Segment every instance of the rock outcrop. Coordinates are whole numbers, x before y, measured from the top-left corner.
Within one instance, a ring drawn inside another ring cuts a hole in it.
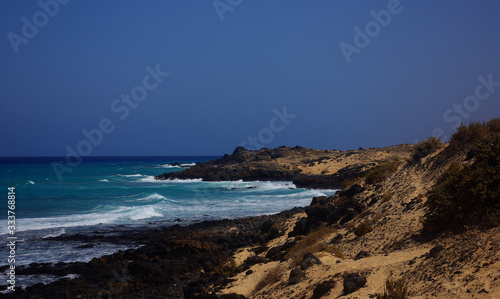
[[[255,180],[266,181],[292,181],[298,188],[321,189],[340,189],[344,181],[351,180],[362,176],[370,169],[380,163],[395,157],[405,158],[409,157],[412,146],[407,144],[379,149],[373,149],[349,151],[344,152],[333,150],[316,150],[299,147],[292,148],[283,146],[275,149],[264,148],[257,151],[246,150],[242,147],[237,147],[231,155],[226,154],[220,159],[199,163],[197,165],[179,172],[171,172],[156,176],[157,180],[180,179],[202,179],[206,181],[225,181],[238,180],[251,181]],[[372,159],[375,155],[378,159]]]

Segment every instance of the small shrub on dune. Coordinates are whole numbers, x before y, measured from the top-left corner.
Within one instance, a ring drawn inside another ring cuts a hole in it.
[[[323,241],[325,237],[332,234],[337,231],[331,227],[325,226],[316,231],[312,232],[308,235],[304,237],[295,244],[289,251],[284,258],[291,259],[295,265],[299,265],[301,262],[304,255],[309,252],[314,253],[324,251],[335,255],[340,258],[344,258],[344,257],[340,249],[336,246],[324,243]]]
[[[500,119],[496,118],[491,120],[488,122],[471,122],[467,124],[462,123],[456,130],[450,139],[449,146],[451,152],[454,153],[467,148],[468,147],[473,146],[490,135],[496,133],[500,133]]]
[[[496,118],[491,120],[486,124],[491,133],[500,133],[500,118]]]
[[[255,287],[252,293],[254,295],[264,288],[269,285],[277,282],[280,280],[279,277],[283,270],[281,265],[279,264],[273,268],[269,269],[268,271],[255,286]]]
[[[219,261],[218,265],[214,268],[213,272],[216,273],[223,274],[227,277],[230,277],[235,275],[235,274],[240,272],[242,268],[241,266],[237,266],[235,261],[233,257],[231,256],[232,257],[223,258]]]
[[[354,234],[358,237],[360,237],[374,230],[370,221],[364,221],[362,222],[354,228]]]
[[[387,279],[386,281],[385,288],[383,293],[377,293],[376,296],[377,299],[403,299],[407,298],[408,292],[408,287],[404,280],[400,279],[399,280]]]
[[[423,158],[433,153],[442,146],[442,143],[440,139],[433,136],[425,140],[418,143],[415,147],[411,158],[409,162],[412,164],[416,164],[417,163]]]
[[[397,159],[378,165],[367,173],[365,177],[365,180],[367,184],[374,184],[382,182],[392,174],[397,171],[399,163],[398,159]]]
[[[428,200],[426,204],[428,209],[424,218],[424,232],[433,234],[445,230],[459,230],[469,225],[491,226],[496,225],[500,219],[500,133],[486,138],[475,146],[474,162],[470,165],[461,166],[456,162],[451,164],[449,168],[438,182],[428,194]]]

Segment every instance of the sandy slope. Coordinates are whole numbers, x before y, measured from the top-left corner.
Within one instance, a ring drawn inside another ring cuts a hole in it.
[[[500,298],[500,227],[484,231],[473,230],[457,235],[442,236],[430,241],[423,241],[419,234],[422,227],[421,219],[424,213],[425,194],[451,161],[436,167],[439,151],[427,157],[419,165],[411,166],[402,160],[397,172],[377,186],[367,186],[365,191],[357,195],[358,199],[369,206],[364,212],[344,225],[336,232],[324,237],[323,242],[328,242],[339,233],[344,237],[338,244],[346,259],[341,259],[325,252],[315,253],[323,265],[313,265],[305,271],[306,278],[296,285],[287,286],[290,271],[294,268],[289,260],[282,262],[275,261],[253,266],[251,274],[239,273],[222,293],[235,293],[242,294],[250,298],[310,298],[317,285],[330,279],[336,285],[323,298],[374,298],[376,293],[382,291],[387,278],[403,278],[409,286],[410,298]],[[354,272],[359,273],[367,279],[366,285],[352,294],[343,295],[343,279],[346,274]],[[346,161],[334,159],[328,162],[303,167],[303,171],[313,174],[326,170],[334,171],[346,162],[351,164],[357,162],[353,160]],[[280,269],[276,282],[270,282],[265,288],[254,294],[255,287],[266,273],[279,265]],[[293,223],[304,215],[296,215],[283,226],[284,235],[268,244],[268,248],[283,244],[290,239],[285,236],[293,227]],[[364,220],[371,220],[374,228],[372,232],[357,238],[353,232],[353,227]],[[353,258],[362,250],[371,252],[371,256],[357,260]],[[431,257],[428,252],[437,245],[442,245],[443,249]],[[375,153],[372,159],[388,159],[381,151]],[[239,253],[238,259],[241,263],[252,252]],[[368,205],[373,198],[379,199],[375,204]],[[348,156],[344,159],[359,159],[361,156],[354,157]]]

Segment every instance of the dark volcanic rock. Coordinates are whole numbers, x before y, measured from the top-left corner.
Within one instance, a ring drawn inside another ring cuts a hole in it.
[[[311,299],[318,299],[322,297],[328,293],[335,285],[335,282],[330,280],[331,281],[325,281],[316,286],[316,287],[313,292]]]
[[[121,231],[122,235],[118,236],[114,235],[107,237],[95,231],[96,236],[78,235],[66,235],[53,239],[59,241],[67,240],[86,242],[94,238],[102,242],[124,242],[145,244],[140,248],[94,259],[88,263],[31,264],[27,267],[16,268],[16,274],[49,274],[61,276],[78,273],[80,277],[73,279],[63,279],[46,285],[38,284],[24,289],[18,289],[9,297],[16,298],[76,298],[80,296],[86,298],[215,298],[210,288],[213,285],[217,287],[229,281],[225,275],[217,272],[217,266],[235,252],[237,248],[262,245],[261,227],[266,220],[276,221],[279,217],[287,217],[288,213],[284,212],[277,215],[250,218],[197,223],[190,226],[179,225],[152,230],[144,230],[139,233],[135,231]],[[235,294],[231,298],[245,298]],[[237,231],[229,232],[235,226]]]
[[[296,176],[296,172],[286,169],[264,168],[256,168],[236,166],[237,167],[222,166],[214,167],[203,164],[201,165],[197,165],[183,171],[167,173],[154,177],[159,180],[176,179],[194,179],[201,178],[205,181],[227,181],[236,180],[253,181],[257,180],[268,181],[287,180],[291,180]]]
[[[302,268],[298,267],[291,270],[288,282],[288,285],[292,285],[297,284],[303,279],[305,278],[305,274],[304,273],[301,269]]]
[[[271,240],[276,238],[280,236],[280,232],[279,228],[275,225],[275,222],[268,220],[269,221],[265,221],[262,226],[261,229],[262,234],[264,235],[266,240]]]
[[[439,244],[435,246],[429,251],[428,256],[429,258],[433,258],[437,257],[440,253],[440,252],[444,250],[446,248],[442,245]]]
[[[312,176],[300,176],[293,179],[293,183],[299,188],[322,189],[340,189],[342,186],[342,180],[336,177],[329,175],[314,175]]]
[[[345,223],[353,218],[357,214],[361,213],[365,207],[359,200],[352,198],[344,198],[339,201],[339,196],[336,194],[325,200],[321,201],[321,203],[313,206],[312,205],[305,208],[307,216],[305,224],[303,223],[297,223],[294,232],[305,234],[325,223],[330,224]]]
[[[369,251],[365,251],[363,250],[359,252],[354,258],[354,260],[357,260],[371,256],[371,253]]]
[[[280,246],[272,247],[274,248],[269,249],[266,255],[266,259],[267,258],[274,261],[284,261],[286,255],[291,247],[296,244],[296,241],[287,241],[286,243]]]
[[[348,294],[352,293],[361,288],[365,285],[367,281],[366,278],[365,278],[361,276],[357,273],[349,273],[344,279],[343,285],[344,287],[344,294]]]
[[[247,150],[242,146],[237,146],[239,147],[236,147],[232,154],[234,156],[235,156]]]
[[[303,175],[300,170],[277,163],[269,163],[275,159],[288,156],[293,157],[300,156],[307,157],[313,150],[297,147],[292,148],[282,147],[271,149],[264,148],[257,151],[253,151],[247,150],[240,146],[236,148],[230,156],[226,154],[221,158],[216,160],[200,163],[188,169],[178,172],[165,173],[154,177],[159,180],[176,179],[193,179],[200,178],[206,181],[217,181],[242,180],[246,181],[261,180],[267,180],[271,181],[282,180],[291,180],[298,188],[340,189],[343,181],[353,179],[363,175],[375,164],[371,163],[348,165],[341,169],[333,175]],[[315,158],[308,164],[321,163],[325,159],[329,159],[329,156]]]
[[[330,244],[335,245],[339,244],[339,242],[341,242],[343,238],[343,235],[341,234],[337,234],[330,242]]]
[[[328,189],[341,189],[343,181],[351,180],[356,178],[361,177],[367,173],[369,169],[375,165],[371,163],[368,165],[357,164],[353,165],[349,165],[341,169],[332,175],[301,176],[293,180],[294,184],[299,188],[305,188]]]
[[[285,155],[292,152],[296,153],[308,151],[305,149],[300,149],[282,147],[274,149],[262,149],[258,151],[249,151],[240,146],[230,155],[224,155],[223,158],[198,164],[188,169],[179,172],[165,173],[154,178],[161,180],[172,179],[188,179],[201,178],[205,181],[215,181],[242,180],[246,181],[259,180],[267,180],[271,181],[282,180],[293,180],[300,173],[296,170],[291,170],[282,166],[265,163],[266,162]]]
[[[307,221],[307,217],[306,219],[305,217],[298,220],[295,225],[293,231],[292,231],[287,235],[290,237],[292,237],[300,235],[305,235],[307,232],[307,227],[306,225]]]
[[[321,265],[322,263],[314,254],[310,253],[306,253],[303,258],[302,262],[301,263],[301,269],[304,270],[315,264],[317,264]]]
[[[341,197],[343,196],[347,197],[351,197],[351,198],[357,194],[358,194],[364,191],[366,189],[357,184],[353,184],[349,189],[345,191],[340,191],[336,193]]]

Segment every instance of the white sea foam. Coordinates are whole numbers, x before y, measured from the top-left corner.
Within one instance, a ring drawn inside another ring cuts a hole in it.
[[[99,225],[126,224],[136,223],[140,225],[160,217],[168,219],[206,219],[208,214],[211,218],[249,216],[275,213],[298,206],[308,206],[314,196],[325,196],[333,194],[337,190],[310,190],[298,188],[290,181],[227,181],[205,182],[200,179],[194,179],[182,180],[178,179],[164,180],[157,180],[152,176],[137,174],[119,175],[130,178],[131,182],[139,183],[133,187],[142,189],[128,194],[110,198],[89,211],[76,214],[42,218],[32,218],[18,219],[18,231],[51,229],[44,233],[45,237],[54,236],[64,233],[64,228],[70,227]],[[0,234],[8,233],[5,228],[0,228]],[[158,193],[153,191],[155,187],[162,188]],[[142,185],[140,183],[151,183]]]
[[[297,189],[293,182],[287,181],[248,181],[239,180],[235,181],[219,181],[205,182],[203,183],[219,186],[227,189],[234,190],[247,190],[258,189],[259,191],[282,190],[293,189]]]
[[[106,179],[103,179],[99,180],[99,182],[108,182],[110,181]]]
[[[202,180],[201,178],[197,178],[195,179],[171,179],[165,180],[165,182],[176,183],[195,183],[202,182]]]
[[[180,166],[176,165],[164,164],[160,164],[162,165],[158,165],[157,168],[165,168],[169,169],[176,168],[181,168]]]
[[[145,219],[153,217],[160,217],[164,216],[162,214],[157,212],[153,207],[141,207],[136,210],[136,213],[130,216],[130,219],[134,220],[138,220]]]
[[[140,179],[136,181],[139,182],[143,182],[162,183],[193,183],[200,182],[202,181],[201,177],[200,179],[176,179],[158,180],[154,178],[156,177],[152,176],[147,176],[145,177]]]
[[[51,232],[46,235],[45,234],[42,238],[44,239],[47,238],[57,237],[67,232],[64,230],[66,229],[62,228],[54,232]]]
[[[296,189],[296,185],[291,182],[281,181],[266,181],[264,182],[259,182],[261,183],[256,186],[261,190],[271,190],[290,189]]]
[[[196,163],[185,163],[180,165],[182,167],[192,167],[196,165]]]
[[[167,198],[157,193],[155,193],[150,195],[149,195],[145,197],[137,199],[137,201],[142,201],[159,200],[164,200]]]
[[[30,184],[34,185],[35,183],[35,182],[30,180],[26,182],[28,183],[26,184]]]
[[[144,177],[145,175],[140,174],[136,174],[124,175],[118,174],[118,176],[125,177]]]
[[[80,274],[66,274],[68,275],[64,276],[64,278],[72,279],[79,278],[80,276]]]
[[[129,207],[121,206],[105,212],[99,212],[53,217],[16,219],[17,225],[15,230],[19,231],[40,230],[47,229],[95,225],[102,224],[124,223],[129,222],[132,220],[140,220],[155,217],[161,217],[164,215],[155,210],[155,205],[149,205],[145,206],[135,206]],[[7,232],[6,228],[0,228],[0,234],[6,234]],[[107,209],[106,205],[103,209]]]
[[[173,165],[166,163],[168,164],[163,164],[157,165],[157,168],[165,168],[169,169],[182,168],[187,168],[192,167],[196,165],[196,163],[185,163],[178,165]]]

